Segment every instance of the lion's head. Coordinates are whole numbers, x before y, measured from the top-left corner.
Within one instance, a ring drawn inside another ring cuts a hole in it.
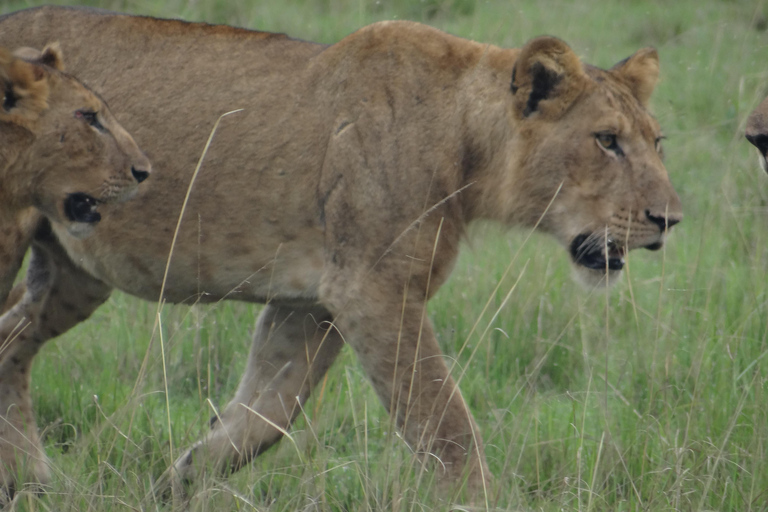
[[[751,113],[748,119],[745,133],[747,140],[757,148],[759,155],[759,162],[762,169],[768,173],[768,162],[765,160],[768,155],[768,97]]]
[[[117,122],[103,100],[82,84],[64,72],[60,52],[55,44],[41,52],[24,48],[15,54],[0,48],[0,132],[3,143],[0,149],[0,171],[2,175],[2,197],[5,207],[24,208],[34,206],[55,222],[64,224],[70,233],[78,237],[86,236],[101,217],[97,210],[100,203],[124,201],[136,195],[139,183],[150,175],[150,163],[131,137]]]
[[[667,231],[682,219],[680,200],[670,182],[662,160],[662,131],[646,107],[659,75],[658,55],[654,49],[644,49],[606,71],[585,65],[565,43],[553,37],[541,37],[531,41],[522,48],[513,68],[511,113],[520,136],[514,143],[523,155],[518,161],[519,170],[515,180],[523,182],[515,202],[526,206],[523,221],[552,234],[567,248],[579,276],[590,284],[610,282],[623,269],[625,253],[634,248],[657,250],[662,247]]]

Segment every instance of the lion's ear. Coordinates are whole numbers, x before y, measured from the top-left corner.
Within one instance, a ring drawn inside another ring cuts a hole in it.
[[[62,51],[58,42],[47,44],[42,52],[34,48],[28,47],[22,47],[17,49],[12,53],[15,57],[39,64],[45,65],[51,67],[60,71],[64,71]]]
[[[615,65],[610,71],[621,80],[628,85],[634,96],[639,100],[642,105],[647,105],[651,95],[659,79],[659,58],[657,50],[649,47],[640,50],[633,55]]]
[[[43,51],[40,60],[41,63],[47,65],[60,71],[64,71],[63,57],[60,45],[58,42],[54,42],[47,45]]]
[[[5,49],[0,48],[0,95],[3,99],[0,103],[0,114],[11,114],[18,121],[35,119],[39,113],[47,108],[49,95],[48,73],[40,66],[18,58]]]
[[[564,41],[553,37],[545,36],[530,40],[522,49],[513,69],[511,89],[515,97],[516,110],[521,117],[527,117],[538,111],[546,117],[557,118],[564,113],[581,92],[586,82],[586,77],[580,59]]]

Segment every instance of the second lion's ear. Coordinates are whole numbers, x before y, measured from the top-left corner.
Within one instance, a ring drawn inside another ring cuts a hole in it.
[[[15,57],[39,64],[45,65],[51,67],[60,71],[64,71],[64,67],[62,54],[60,46],[57,41],[46,46],[42,52],[34,48],[28,47],[23,47],[16,49],[13,53]]]
[[[41,63],[56,69],[60,71],[64,71],[64,66],[62,53],[60,45],[58,42],[54,42],[47,45],[44,49],[40,58]]]
[[[12,116],[11,121],[21,124],[36,119],[40,113],[48,107],[49,87],[48,73],[42,66],[17,58],[5,49],[0,48],[0,83],[4,84],[0,92],[0,114],[7,114]]]
[[[515,97],[516,112],[521,119],[537,113],[546,117],[555,119],[564,113],[581,92],[586,82],[586,77],[580,60],[565,42],[555,37],[544,36],[531,40],[522,48],[513,69],[511,89]]]

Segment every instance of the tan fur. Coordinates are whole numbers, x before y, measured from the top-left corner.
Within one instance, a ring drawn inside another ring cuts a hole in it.
[[[757,148],[760,167],[766,172],[768,172],[768,163],[766,160],[768,153],[768,97],[751,113],[748,119],[745,134],[747,139]]]
[[[18,48],[13,51],[13,55],[18,58],[30,61],[35,61],[39,63],[50,67],[60,71],[64,71],[64,66],[62,52],[58,41],[48,45],[41,51],[34,48],[24,47]]]
[[[650,98],[659,76],[659,64],[657,51],[653,48],[647,48],[639,51],[624,62],[617,65],[616,69],[621,80],[626,83],[633,95],[639,100],[642,105],[646,106]]]
[[[509,225],[538,226],[575,254],[589,255],[593,268],[575,265],[589,281],[607,280],[601,258],[617,262],[629,248],[661,246],[667,228],[681,219],[680,205],[659,155],[660,129],[644,105],[658,75],[656,51],[644,50],[609,72],[583,65],[566,44],[554,38],[537,38],[518,51],[467,41],[412,22],[383,22],[366,27],[329,47],[273,35],[225,27],[97,13],[82,9],[40,8],[0,19],[0,40],[40,48],[52,40],[60,41],[72,70],[98,85],[152,160],[158,172],[130,205],[104,205],[102,220],[88,239],[75,239],[54,222],[50,253],[59,245],[77,264],[58,269],[54,289],[69,290],[63,279],[89,284],[93,290],[79,297],[51,293],[39,331],[56,336],[90,314],[113,286],[148,300],[158,300],[172,236],[186,190],[210,130],[221,113],[244,109],[223,119],[193,187],[172,258],[164,299],[174,302],[216,301],[227,298],[268,303],[260,317],[246,371],[236,394],[206,438],[179,458],[164,482],[177,485],[212,465],[224,472],[237,469],[278,440],[346,341],[353,348],[380,398],[416,453],[432,452],[442,463],[431,467],[449,483],[465,474],[476,489],[489,477],[478,430],[448,370],[423,308],[449,276],[467,223],[490,218]],[[599,145],[615,135],[622,154]]]
[[[44,482],[48,480],[49,470],[38,439],[28,391],[31,363],[41,344],[52,336],[39,328],[45,324],[39,320],[54,281],[48,257],[40,242],[52,239],[44,227],[46,216],[68,232],[81,236],[93,227],[79,225],[67,217],[64,206],[70,193],[84,192],[103,202],[123,201],[136,194],[137,186],[132,169],[149,170],[149,163],[128,134],[114,119],[102,100],[73,78],[60,72],[63,66],[60,50],[53,46],[38,55],[27,54],[33,61],[22,60],[5,49],[0,48],[0,190],[0,269],[0,302],[5,312],[0,319],[0,386],[0,484],[12,489],[17,475],[25,472],[29,481]],[[12,282],[34,237],[39,239],[25,283],[9,294]],[[97,112],[104,129],[99,131],[76,114],[82,111]],[[69,261],[60,249],[56,266],[65,270]],[[80,284],[70,282],[76,290]]]
[[[0,49],[0,79],[4,85],[2,99],[4,103],[8,94],[16,95],[18,104],[16,108],[10,111],[0,110],[0,120],[25,127],[29,127],[33,121],[37,119],[41,112],[48,108],[49,86],[49,81],[42,78],[43,70],[28,63],[16,58],[6,49]]]

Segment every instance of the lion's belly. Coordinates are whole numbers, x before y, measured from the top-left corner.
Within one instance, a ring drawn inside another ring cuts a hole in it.
[[[152,256],[124,246],[109,254],[102,254],[79,242],[75,242],[76,248],[67,247],[68,254],[88,273],[120,290],[143,299],[155,301],[159,299],[165,281],[163,296],[170,303],[212,302],[227,299],[255,302],[281,301],[316,302],[323,265],[323,256],[321,247],[303,248],[291,244],[278,248],[277,257],[269,258],[263,249],[247,254],[240,250],[238,256],[225,259],[222,254],[197,253],[184,247],[175,248],[167,276],[164,280],[167,259]]]
[[[260,302],[274,301],[315,302],[324,266],[324,236],[321,226],[306,218],[300,222],[278,221],[272,216],[262,218],[257,211],[238,213],[225,220],[220,218],[206,222],[204,213],[192,215],[189,223],[185,219],[171,251],[176,217],[157,210],[154,217],[142,222],[129,221],[134,215],[124,216],[124,212],[142,211],[142,201],[130,201],[104,212],[103,219],[91,237],[81,240],[74,239],[60,226],[53,226],[60,241],[73,261],[93,276],[124,292],[148,300],[159,300],[162,288],[165,301],[176,303],[209,302],[227,299]]]

